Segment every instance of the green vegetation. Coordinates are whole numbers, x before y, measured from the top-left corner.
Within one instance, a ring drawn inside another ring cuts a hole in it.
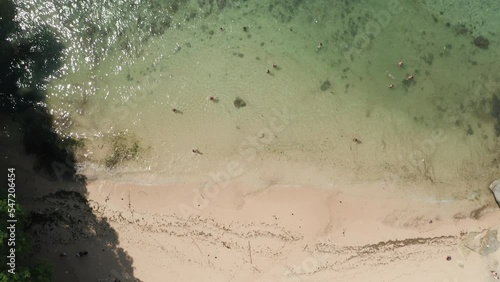
[[[6,199],[3,196],[0,200],[0,218],[2,219],[0,222],[0,236],[2,243],[0,247],[0,278],[0,282],[24,282],[28,281],[35,282],[45,282],[52,281],[52,270],[48,263],[34,260],[33,257],[34,253],[27,228],[27,218],[21,206],[16,204],[15,209],[17,222],[15,226],[15,246],[8,246],[9,233],[7,228],[8,224],[5,219],[7,219],[9,207]],[[10,248],[15,248],[15,274],[8,273],[9,266],[7,265],[8,261],[7,255],[10,255]]]
[[[112,147],[110,155],[105,158],[105,163],[106,167],[111,168],[115,167],[122,162],[138,158],[139,155],[143,150],[137,138],[131,135],[128,139],[122,134],[118,135],[113,137],[111,141]]]

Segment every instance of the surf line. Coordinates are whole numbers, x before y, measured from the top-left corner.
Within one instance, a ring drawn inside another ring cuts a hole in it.
[[[216,171],[211,171],[208,175],[209,181],[200,188],[198,187],[193,189],[194,195],[190,204],[179,203],[178,208],[180,212],[184,217],[188,218],[193,215],[199,214],[200,211],[208,206],[211,201],[219,195],[221,189],[224,189],[229,183],[232,180],[243,175],[246,167],[256,159],[258,151],[263,149],[267,145],[271,144],[276,138],[277,134],[283,131],[287,127],[290,122],[291,118],[286,107],[280,111],[274,108],[271,110],[272,114],[267,127],[262,128],[258,133],[250,136],[238,146],[239,155],[243,157],[243,161],[229,161],[222,170]]]

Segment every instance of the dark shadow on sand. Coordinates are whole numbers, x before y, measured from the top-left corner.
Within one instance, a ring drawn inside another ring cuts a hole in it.
[[[74,150],[79,144],[78,140],[60,138],[53,130],[53,117],[44,105],[45,97],[45,86],[51,75],[57,72],[61,65],[61,53],[64,49],[48,28],[41,28],[27,39],[15,41],[6,40],[10,35],[19,31],[18,25],[14,20],[16,10],[11,0],[0,0],[0,120],[1,170],[6,178],[7,168],[14,167],[16,172],[17,201],[23,206],[26,213],[26,221],[20,224],[31,237],[31,251],[22,257],[17,257],[17,267],[30,264],[35,260],[46,260],[53,266],[53,281],[86,281],[80,274],[91,273],[102,281],[139,281],[134,276],[131,257],[119,245],[118,235],[106,220],[95,216],[87,199],[86,177],[76,174]],[[80,251],[87,251],[88,255],[80,257],[75,255]],[[6,191],[2,191],[1,195],[4,199]]]

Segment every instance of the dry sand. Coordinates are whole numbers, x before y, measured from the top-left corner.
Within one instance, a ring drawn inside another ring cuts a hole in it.
[[[100,242],[112,241],[116,235],[118,244],[108,249],[133,260],[133,277],[142,281],[412,281],[495,281],[491,271],[499,271],[498,262],[500,255],[492,241],[483,239],[486,229],[497,230],[500,225],[498,208],[493,202],[483,203],[467,200],[448,200],[427,197],[424,190],[410,193],[395,185],[389,186],[378,183],[362,183],[338,186],[334,188],[295,187],[279,185],[257,188],[234,181],[219,190],[210,190],[198,199],[200,187],[190,185],[156,186],[140,186],[107,181],[96,181],[88,185],[88,203],[97,221],[109,223],[116,234],[99,231],[76,240],[62,240],[61,235],[51,234],[61,240],[47,239],[41,250],[42,255],[56,263],[56,281],[112,281],[113,277],[120,277],[120,281],[128,281],[132,271],[111,263],[107,249],[101,251]],[[494,252],[488,255],[479,255],[480,244],[490,244]],[[73,255],[80,250],[89,250],[89,256],[82,259]],[[40,195],[50,191],[38,191],[34,201],[43,205]],[[60,252],[68,252],[68,257],[59,257]],[[70,217],[77,209],[67,209]]]

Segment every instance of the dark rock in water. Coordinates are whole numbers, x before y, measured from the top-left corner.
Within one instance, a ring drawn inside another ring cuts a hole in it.
[[[476,46],[482,49],[488,49],[490,43],[488,39],[482,36],[479,36],[475,38],[473,42]]]
[[[327,80],[323,82],[320,87],[321,90],[324,91],[328,90],[331,86],[331,82],[330,84],[329,80]]]
[[[244,107],[246,106],[246,102],[242,99],[239,97],[237,97],[234,101],[234,103],[233,101],[235,107],[238,108]]]

